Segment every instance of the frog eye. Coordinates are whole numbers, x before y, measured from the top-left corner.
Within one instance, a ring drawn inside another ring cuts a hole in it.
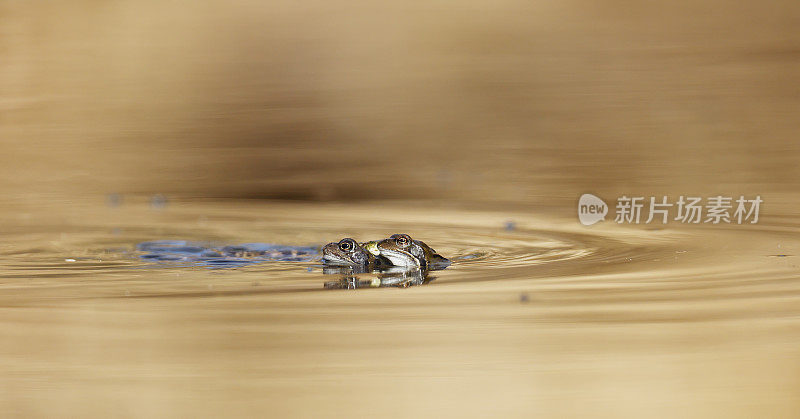
[[[344,239],[339,242],[339,248],[343,251],[347,252],[351,252],[355,247],[354,241],[351,239]]]
[[[407,237],[405,236],[399,236],[395,238],[396,244],[402,247],[403,247],[407,246],[409,243],[409,241]]]

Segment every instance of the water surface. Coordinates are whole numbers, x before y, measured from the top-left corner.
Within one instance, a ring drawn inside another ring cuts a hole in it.
[[[756,411],[782,413],[795,407],[798,325],[797,217],[769,218],[756,226],[640,228],[602,224],[587,229],[570,217],[554,214],[445,208],[412,202],[341,204],[175,202],[161,209],[134,201],[113,207],[101,202],[56,202],[5,213],[0,288],[5,337],[2,341],[6,409],[33,415],[67,411],[80,415],[120,412],[124,415],[292,414],[300,415],[332,410],[342,414],[368,414],[391,404],[405,415],[460,410],[446,401],[467,397],[485,400],[467,415],[522,411],[546,413],[555,408],[576,414],[590,408],[604,409],[611,414],[631,414],[647,404],[669,401],[668,412],[712,413],[724,408],[736,394],[744,416]],[[426,241],[455,262],[424,285],[405,288],[328,289],[323,285],[330,279],[312,253],[320,245],[340,237],[374,238],[404,231]],[[152,240],[169,240],[215,246],[248,243],[271,243],[311,250],[306,259],[264,260],[211,270],[208,264],[150,260],[137,244]],[[580,393],[581,401],[566,407],[560,400]],[[48,404],[34,403],[30,396],[33,388]],[[619,398],[642,397],[621,406]]]

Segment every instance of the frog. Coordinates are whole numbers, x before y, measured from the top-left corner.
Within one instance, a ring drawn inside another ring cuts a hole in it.
[[[390,262],[385,258],[381,256],[377,248],[377,241],[360,243],[351,238],[344,238],[337,242],[327,243],[322,249],[323,256],[322,261],[327,265],[357,267],[359,271],[367,271],[384,267],[391,266]]]
[[[442,256],[429,246],[421,241],[412,239],[408,234],[395,234],[386,239],[382,240],[377,243],[376,247],[380,255],[390,261],[392,265],[397,266],[415,267],[423,269],[437,270],[446,268],[451,263],[448,259]]]

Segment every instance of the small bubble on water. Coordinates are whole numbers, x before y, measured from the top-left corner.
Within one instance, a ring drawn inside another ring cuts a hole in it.
[[[152,196],[150,203],[152,208],[157,209],[162,209],[166,208],[167,204],[167,199],[164,195],[160,194],[155,194],[157,195]]]
[[[66,261],[64,262],[76,262],[76,259],[68,258],[64,260]]]
[[[123,197],[121,194],[117,193],[112,193],[108,195],[106,200],[108,205],[111,207],[117,207],[123,204]]]

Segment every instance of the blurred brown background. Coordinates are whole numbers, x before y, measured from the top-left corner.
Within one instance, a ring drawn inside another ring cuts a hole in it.
[[[376,1],[0,0],[0,377],[0,417],[167,417],[272,416],[523,417],[797,417],[800,362],[799,210],[800,170],[800,3],[796,1],[419,1]],[[267,263],[223,271],[204,267],[154,266],[131,251],[137,243],[160,239],[317,245],[346,236],[373,240],[400,231],[422,238],[455,262],[429,285],[409,288],[328,292],[322,285],[332,277],[313,264]],[[574,219],[576,198],[585,191],[602,197],[716,194],[765,198],[758,225],[650,225],[642,231],[608,222],[585,228]],[[145,205],[104,205],[160,194],[177,203],[164,212]],[[227,198],[274,199],[315,202],[230,202]]]
[[[374,2],[136,1],[0,2],[0,173],[3,193],[142,194],[164,193],[170,196],[342,200],[402,197],[513,201],[570,200],[584,191],[662,193],[761,193],[796,190],[800,101],[800,5],[797,1],[733,2],[577,1],[478,1]]]

